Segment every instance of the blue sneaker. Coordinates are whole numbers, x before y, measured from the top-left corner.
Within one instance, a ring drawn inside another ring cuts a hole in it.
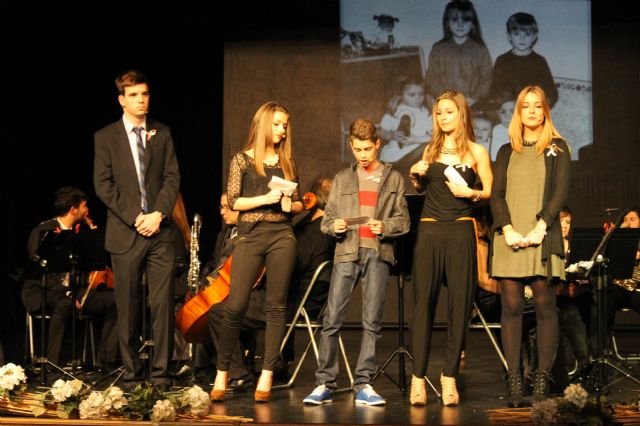
[[[315,388],[303,401],[304,404],[319,405],[332,402],[332,397],[333,393],[331,389],[328,388],[324,385],[320,385]]]
[[[385,399],[380,396],[372,387],[372,386],[368,384],[357,393],[355,403],[363,405],[374,406],[385,405],[386,403]]]

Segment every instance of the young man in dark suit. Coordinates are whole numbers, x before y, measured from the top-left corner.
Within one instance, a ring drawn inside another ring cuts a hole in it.
[[[118,312],[118,330],[122,360],[125,370],[123,377],[126,387],[143,378],[143,366],[138,354],[142,280],[144,273],[147,287],[151,314],[151,330],[154,343],[150,377],[151,384],[166,388],[171,385],[168,368],[173,348],[174,308],[174,279],[175,261],[173,241],[175,230],[170,218],[176,202],[180,181],[179,170],[170,130],[165,124],[147,118],[150,96],[147,77],[137,71],[126,71],[117,78],[118,100],[123,109],[122,119],[95,132],[94,186],[98,196],[108,207],[105,247],[111,254],[115,283],[115,293]]]

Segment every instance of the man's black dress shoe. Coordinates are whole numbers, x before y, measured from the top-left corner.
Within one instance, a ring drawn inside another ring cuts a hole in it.
[[[227,387],[227,392],[234,393],[245,393],[250,390],[255,386],[255,379],[251,374],[239,379],[235,379],[230,381]]]

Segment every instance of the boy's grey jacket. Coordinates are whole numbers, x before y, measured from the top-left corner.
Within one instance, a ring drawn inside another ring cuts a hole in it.
[[[359,182],[356,167],[355,163],[340,172],[334,178],[321,226],[323,232],[332,236],[338,240],[335,251],[334,263],[353,261],[358,260],[359,240],[359,225],[349,227],[345,233],[337,235],[334,233],[333,226],[335,219],[341,219],[360,216],[359,191]],[[378,252],[381,259],[393,265],[395,260],[392,238],[406,234],[410,227],[410,220],[405,195],[405,185],[403,177],[388,164],[381,163],[384,168],[382,174],[378,189],[378,195],[374,218],[383,222],[383,234],[378,236]]]

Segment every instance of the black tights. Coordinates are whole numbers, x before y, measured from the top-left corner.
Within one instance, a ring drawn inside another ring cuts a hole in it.
[[[524,301],[524,285],[529,282],[533,291],[533,300],[536,314],[538,365],[538,370],[547,372],[551,369],[558,342],[558,319],[556,307],[556,297],[555,288],[547,284],[547,279],[542,277],[535,277],[531,279],[500,279],[500,287],[502,308],[501,325],[502,341],[506,359],[510,370],[518,370],[520,363],[520,348],[522,336],[522,321]]]

